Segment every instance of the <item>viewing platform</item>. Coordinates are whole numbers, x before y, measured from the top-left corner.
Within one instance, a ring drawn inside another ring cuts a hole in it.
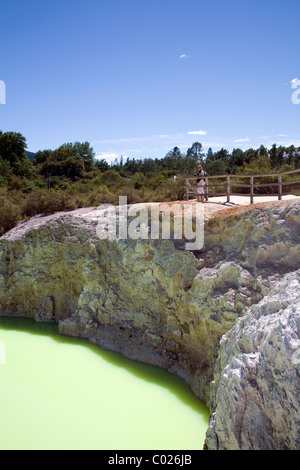
[[[277,200],[289,199],[300,195],[300,169],[281,173],[242,175],[220,175],[186,178],[186,200],[198,198],[197,189],[198,180],[203,179],[206,184],[202,186],[204,190],[204,200],[207,202],[218,202],[238,204],[244,205]]]

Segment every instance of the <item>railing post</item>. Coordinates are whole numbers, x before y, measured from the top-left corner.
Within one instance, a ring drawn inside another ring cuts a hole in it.
[[[282,200],[282,174],[279,174],[278,177],[278,200]]]
[[[229,204],[230,200],[230,195],[231,191],[230,182],[230,175],[227,175],[227,201]]]
[[[254,202],[254,176],[250,176],[250,204],[253,204]]]

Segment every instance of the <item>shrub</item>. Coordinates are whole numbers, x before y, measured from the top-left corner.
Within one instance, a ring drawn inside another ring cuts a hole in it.
[[[94,185],[100,184],[98,185],[100,186],[105,185],[110,189],[114,189],[112,190],[118,189],[127,183],[126,182],[125,180],[119,173],[114,170],[108,170],[96,177],[94,181],[93,180]]]
[[[58,191],[52,190],[42,190],[38,189],[38,190],[33,191],[25,198],[23,206],[23,214],[27,216],[32,217],[38,214],[50,214],[55,212],[64,211],[68,205],[68,198],[62,193]],[[74,207],[74,205],[71,206]]]
[[[143,187],[148,187],[148,180],[144,174],[138,172],[136,173],[135,173],[131,179],[130,183],[135,189],[139,189]]]
[[[23,184],[23,180],[21,177],[14,174],[13,173],[10,177],[9,185],[9,189],[12,190],[18,190],[22,189],[24,182]]]
[[[89,206],[97,207],[98,206],[104,204],[116,204],[117,202],[117,195],[112,193],[105,185],[102,185],[98,187],[100,188],[95,189],[92,191],[88,193],[87,204]]]
[[[12,201],[4,197],[0,197],[0,235],[2,235],[16,226],[17,222],[21,220],[21,209],[19,204]]]
[[[139,203],[143,201],[143,199],[141,196],[140,191],[129,186],[125,186],[127,187],[123,187],[118,193],[118,197],[122,196],[126,196],[127,198],[127,202],[128,204],[132,204]]]

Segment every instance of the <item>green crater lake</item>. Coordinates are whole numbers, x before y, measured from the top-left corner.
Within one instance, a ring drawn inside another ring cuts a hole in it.
[[[205,405],[196,398],[188,386],[179,378],[159,368],[129,360],[118,354],[103,350],[82,340],[59,335],[56,324],[41,324],[24,318],[0,318],[0,450],[166,450],[202,450],[209,419],[209,412]]]

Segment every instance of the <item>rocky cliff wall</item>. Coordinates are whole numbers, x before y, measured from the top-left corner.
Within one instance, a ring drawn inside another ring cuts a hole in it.
[[[218,450],[261,450],[300,450],[300,444],[300,270],[283,276],[262,301],[248,309],[244,316],[237,323],[222,339],[215,371],[211,401],[212,414],[206,440],[206,448]]]
[[[247,426],[247,420],[234,421],[234,402],[230,402],[226,420],[224,412],[229,395],[234,401],[234,382],[224,384],[223,369],[230,368],[233,355],[230,348],[239,347],[238,337],[243,337],[243,318],[257,318],[252,315],[282,279],[300,268],[299,232],[300,226],[300,203],[296,200],[220,211],[205,221],[205,245],[200,251],[190,252],[180,249],[172,240],[126,240],[120,241],[100,240],[95,233],[100,214],[95,210],[82,210],[46,217],[37,217],[17,227],[0,239],[0,315],[19,315],[32,317],[37,321],[57,321],[62,334],[82,337],[105,348],[120,352],[133,359],[158,365],[184,378],[199,398],[206,401],[213,413],[206,444],[207,448],[242,448],[283,446],[284,439],[263,438],[254,444],[243,430],[233,433],[231,426]],[[260,414],[262,403],[257,401],[256,413],[264,424],[264,414]],[[293,374],[294,386],[298,393],[300,389],[299,375]],[[266,373],[265,383],[273,379],[269,369],[260,369]],[[250,351],[246,354],[257,354],[257,350]],[[292,414],[291,421],[296,420],[296,414]],[[282,311],[272,312],[279,317]],[[295,329],[295,338],[300,337]],[[288,427],[279,434],[284,435]],[[266,419],[265,426],[271,427]]]

